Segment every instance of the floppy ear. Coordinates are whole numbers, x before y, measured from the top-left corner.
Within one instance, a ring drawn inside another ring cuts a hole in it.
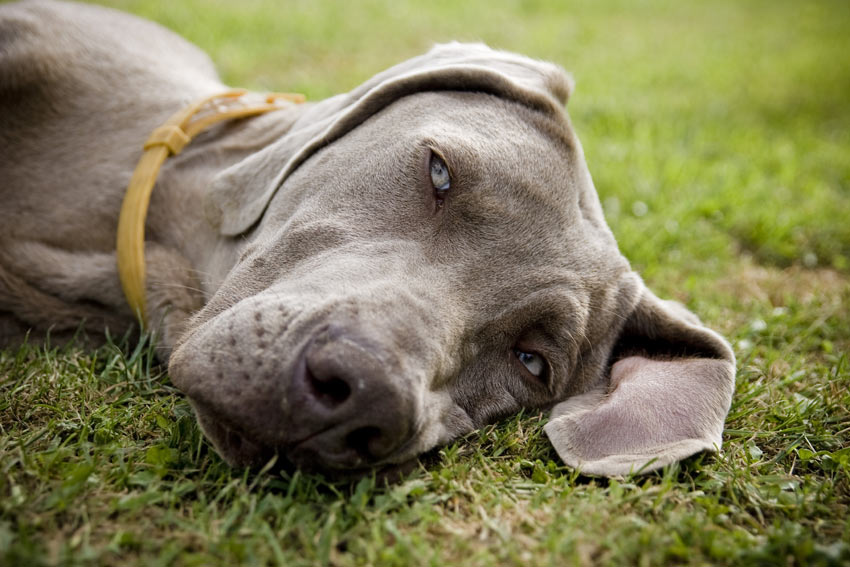
[[[562,109],[573,87],[572,79],[559,66],[506,52],[493,50],[482,44],[451,43],[437,46],[424,55],[411,59],[384,71],[350,92],[304,107],[287,134],[274,143],[225,170],[214,179],[206,198],[205,209],[208,218],[224,235],[235,236],[248,230],[260,219],[273,196],[288,176],[315,152],[339,138],[399,98],[419,92],[446,90],[476,91],[495,94],[540,110],[563,114]]]
[[[639,300],[626,321],[613,350],[607,377],[593,390],[573,397],[555,406],[544,430],[564,462],[586,474],[614,476],[651,471],[704,450],[715,451],[720,449],[724,421],[729,409],[734,386],[735,360],[731,348],[719,335],[701,325],[697,317],[677,303],[660,300],[644,286]]]

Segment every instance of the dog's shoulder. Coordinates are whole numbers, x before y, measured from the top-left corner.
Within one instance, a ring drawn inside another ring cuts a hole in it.
[[[0,146],[5,154],[18,156],[0,164],[0,174],[9,179],[19,176],[32,177],[32,169],[42,169],[49,163],[45,153],[48,147],[62,148],[62,163],[89,163],[93,154],[109,164],[127,160],[126,143],[136,143],[172,113],[189,102],[223,88],[211,60],[198,47],[158,24],[118,11],[98,6],[49,0],[33,0],[0,5]]]
[[[0,93],[6,94],[64,84],[85,83],[91,86],[107,88],[118,87],[122,78],[130,89],[138,82],[152,76],[195,82],[218,80],[213,64],[205,53],[189,42],[162,26],[122,12],[97,6],[48,0],[35,0],[0,5]]]

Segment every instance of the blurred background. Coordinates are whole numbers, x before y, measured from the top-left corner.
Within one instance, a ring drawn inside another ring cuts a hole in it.
[[[608,221],[624,254],[658,295],[682,301],[735,344],[739,358],[787,356],[789,348],[850,350],[850,318],[844,305],[850,298],[850,3],[845,0],[798,1],[730,0],[683,2],[671,0],[558,0],[456,1],[366,0],[348,2],[320,0],[99,0],[103,4],[139,14],[175,30],[209,53],[227,84],[254,89],[303,92],[313,101],[351,89],[377,72],[446,40],[476,41],[560,64],[573,75],[578,85],[567,107],[582,144]]]
[[[831,267],[847,273],[850,259],[850,1],[742,1],[682,2],[668,0],[567,2],[546,0],[412,2],[397,0],[354,1],[198,0],[175,2],[148,0],[108,0],[104,4],[140,14],[178,31],[210,53],[227,83],[255,89],[299,91],[316,100],[352,88],[376,72],[447,40],[476,41],[559,63],[574,75],[578,87],[568,106],[609,219],[624,252],[649,280],[661,275],[667,265],[675,272],[718,276],[743,257],[761,266]]]

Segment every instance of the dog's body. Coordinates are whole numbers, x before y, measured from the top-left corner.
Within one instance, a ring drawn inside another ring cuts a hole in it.
[[[225,90],[207,57],[191,44],[151,23],[121,13],[84,5],[36,3],[3,7],[0,78],[2,170],[0,222],[0,340],[13,345],[29,327],[72,334],[82,321],[96,334],[107,326],[119,333],[133,326],[136,318],[127,305],[115,273],[115,236],[118,208],[140,152],[140,143],[176,110],[197,98]],[[214,140],[215,149],[202,138],[165,166],[152,199],[148,226],[151,279],[170,278],[160,300],[151,298],[152,322],[177,320],[200,306],[235,261],[236,246],[218,247],[218,232],[202,219],[202,195],[218,168],[237,162],[250,151],[236,135]],[[172,325],[160,326],[166,347],[174,343]],[[195,294],[205,284],[211,287]]]
[[[547,432],[565,461],[589,473],[620,474],[652,462],[648,470],[718,445],[734,382],[734,358],[727,344],[680,306],[656,299],[629,268],[605,223],[580,148],[562,108],[572,84],[559,67],[478,46],[451,44],[383,72],[350,93],[215,127],[200,136],[162,169],[152,199],[146,230],[148,316],[176,384],[190,396],[202,426],[221,454],[234,464],[255,464],[276,450],[298,465],[325,470],[354,470],[396,464],[522,407],[555,407]],[[92,331],[129,329],[136,319],[124,300],[115,266],[115,229],[125,188],[148,134],[171,114],[196,99],[226,90],[205,55],[177,36],[149,22],[99,7],[33,1],[0,8],[0,346],[18,344],[30,329],[70,334],[83,322]]]

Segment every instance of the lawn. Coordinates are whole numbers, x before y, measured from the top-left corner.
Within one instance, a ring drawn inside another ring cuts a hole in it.
[[[420,468],[390,487],[371,478],[344,484],[301,473],[252,474],[228,468],[201,437],[187,403],[153,359],[151,345],[115,342],[96,350],[73,345],[57,349],[28,346],[0,353],[0,565],[483,565],[850,565],[850,88],[850,2],[605,0],[563,3],[552,0],[314,2],[113,0],[106,3],[160,21],[208,50],[228,83],[260,90],[301,91],[314,100],[352,88],[372,74],[443,39],[477,40],[559,63],[574,74],[578,87],[568,105],[610,224],[625,254],[657,294],[682,301],[731,341],[738,357],[737,387],[720,454],[698,456],[654,474],[611,481],[581,476],[560,463],[541,430],[546,416],[530,413],[484,429],[422,458]]]

